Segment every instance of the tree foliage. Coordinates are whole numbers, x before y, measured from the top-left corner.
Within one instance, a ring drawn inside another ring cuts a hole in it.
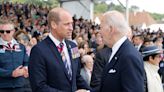
[[[104,3],[95,3],[94,10],[95,15],[96,14],[103,13],[108,10],[108,5]]]
[[[125,12],[125,8],[119,5],[114,5],[113,9],[111,10],[116,10],[121,12]]]
[[[54,7],[59,6],[59,1],[57,0],[12,0],[13,3],[17,3],[15,2],[19,3],[23,3],[32,4],[40,6],[45,6]],[[10,0],[4,0],[7,1],[12,1]]]
[[[94,7],[95,14],[100,14],[105,12],[109,10],[116,10],[121,12],[125,12],[125,8],[120,5],[116,5],[112,3],[111,2],[108,6],[106,3],[102,2],[95,2],[95,7],[94,5],[95,9]],[[149,14],[157,21],[162,21],[160,20],[164,19],[164,14],[152,13]],[[139,7],[138,7],[134,5],[129,8],[129,12],[134,12],[139,11]]]
[[[134,12],[139,10],[139,7],[134,5],[132,6],[131,6],[129,10],[131,11],[129,12]]]
[[[117,10],[121,12],[124,12],[125,11],[124,7],[120,6],[121,5],[116,5],[112,3],[110,4],[109,5],[103,2],[99,3],[95,3],[94,9],[95,13],[95,14],[102,13],[103,13],[109,10]]]
[[[164,14],[152,13],[149,14],[155,19],[155,20],[160,21],[163,19],[164,19]]]

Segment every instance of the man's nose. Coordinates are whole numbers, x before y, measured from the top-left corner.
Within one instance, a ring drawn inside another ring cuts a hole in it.
[[[72,32],[73,28],[73,25],[71,24],[69,24],[69,28]]]

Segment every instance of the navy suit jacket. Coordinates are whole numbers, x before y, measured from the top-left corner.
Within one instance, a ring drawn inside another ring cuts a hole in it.
[[[140,54],[134,47],[128,39],[121,45],[121,46],[112,59],[105,67],[103,71],[102,79],[101,83],[100,92],[144,92],[144,69],[142,56]]]
[[[78,89],[90,89],[86,82],[83,79],[80,74],[80,63],[79,58],[72,58],[72,56],[71,49],[77,46],[72,42],[67,40],[65,40],[65,42],[67,46],[70,57],[72,69],[72,80],[69,80],[68,74],[67,73],[63,62],[59,52],[58,52],[57,48],[50,38],[48,36],[47,38],[33,47],[30,55],[29,68],[29,76],[31,85],[33,92],[74,92]]]

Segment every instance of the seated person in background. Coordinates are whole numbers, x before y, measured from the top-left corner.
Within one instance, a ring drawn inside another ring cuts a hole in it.
[[[93,65],[93,57],[90,55],[84,55],[81,60],[82,60],[83,68],[81,70],[81,74],[80,72],[81,75],[88,84],[89,86],[90,84],[91,77]]]

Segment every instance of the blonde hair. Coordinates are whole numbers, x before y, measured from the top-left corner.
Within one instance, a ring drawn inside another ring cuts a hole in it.
[[[0,24],[13,24],[11,20],[9,19],[4,19],[0,18]]]
[[[0,25],[3,25],[8,24],[12,26],[10,26],[12,30],[13,28],[14,30],[14,25],[12,21],[9,19],[4,19],[0,18]]]

